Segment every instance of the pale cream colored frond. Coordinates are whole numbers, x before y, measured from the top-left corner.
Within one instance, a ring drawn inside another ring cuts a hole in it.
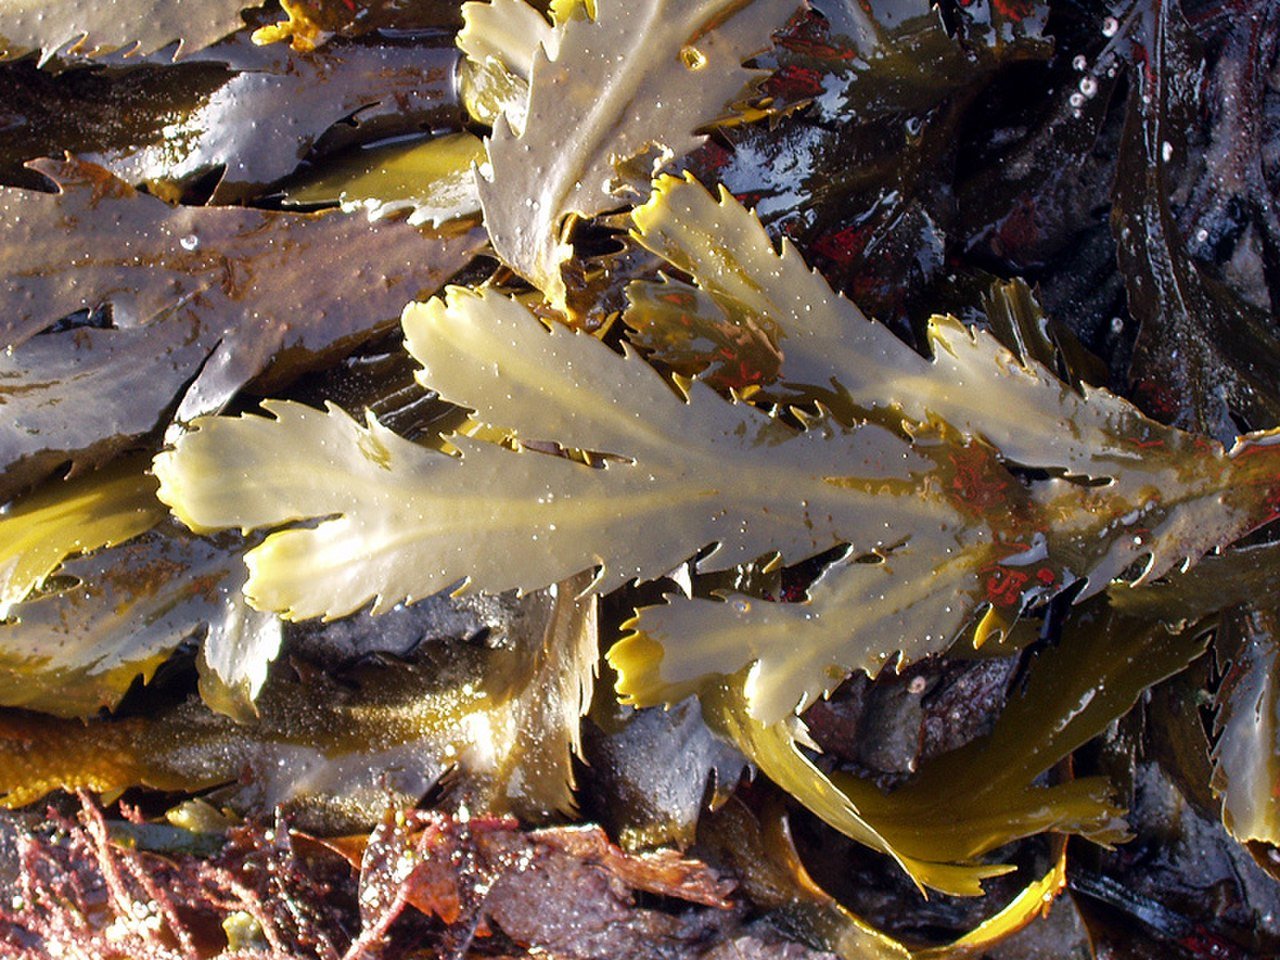
[[[535,54],[540,46],[554,57],[558,49],[560,33],[538,10],[524,0],[487,0],[487,2],[466,2],[461,7],[464,26],[455,39],[458,47],[470,60],[482,65],[489,60],[497,61],[510,72],[527,83],[531,75]]]
[[[559,268],[573,253],[561,235],[565,220],[572,215],[587,217],[644,199],[651,177],[670,159],[684,155],[703,142],[699,131],[721,118],[761,75],[741,64],[768,46],[771,35],[798,6],[796,0],[703,0],[692,3],[669,0],[609,0],[600,4],[595,19],[574,18],[561,25],[560,45],[533,49],[527,116],[522,126],[507,116],[497,119],[488,149],[493,172],[479,183],[485,220],[495,250],[506,263],[541,289],[553,305],[564,309],[566,290]]]
[[[430,365],[423,381],[495,426],[514,428],[517,440],[540,440],[611,455],[600,468],[573,459],[456,436],[457,459],[396,437],[372,419],[363,427],[337,408],[320,411],[291,402],[266,402],[268,417],[206,418],[155,461],[161,497],[193,529],[276,527],[304,520],[308,525],[275,532],[247,556],[252,573],[246,591],[255,605],[296,618],[343,615],[374,599],[376,610],[465,582],[480,590],[533,589],[593,566],[602,567],[596,590],[662,575],[709,542],[719,546],[702,566],[722,569],[774,550],[796,560],[849,541],[868,551],[882,549],[920,528],[960,533],[964,521],[946,500],[914,482],[933,465],[902,437],[874,424],[851,429],[820,421],[801,433],[697,384],[686,403],[640,358],[620,356],[594,338],[561,329],[550,331],[516,300],[452,288],[446,298],[407,308],[404,320],[410,348]]]
[[[854,668],[874,676],[884,668],[946,650],[979,605],[983,586],[981,569],[991,558],[988,541],[977,528],[966,545],[962,535],[941,539],[924,536],[892,550],[877,562],[841,561],[827,570],[802,603],[774,603],[735,595],[722,600],[672,598],[668,604],[641,609],[628,625],[632,631],[609,651],[609,660],[619,674],[618,692],[637,706],[676,702],[681,693],[694,693],[708,683],[750,666],[742,689],[751,715],[766,724],[778,723],[834,690]]]
[[[956,430],[992,444],[1007,462],[1091,478],[1123,479],[1125,469],[1166,451],[1171,454],[1204,446],[1200,440],[1147,419],[1128,402],[1095,387],[1078,392],[1034,360],[1022,361],[990,335],[940,315],[931,319],[927,333],[933,359],[920,356],[830,288],[787,241],[777,248],[754,216],[722,188],[716,198],[691,177],[660,177],[650,200],[632,213],[637,241],[692,277],[725,313],[743,325],[766,317],[775,327],[783,357],[779,379],[800,399],[811,388],[842,391],[852,409],[893,411],[913,422],[941,419]],[[638,293],[632,300],[645,310],[645,297]]]

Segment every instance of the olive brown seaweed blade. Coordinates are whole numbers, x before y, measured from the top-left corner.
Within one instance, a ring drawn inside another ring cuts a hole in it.
[[[174,54],[199,50],[243,26],[241,10],[253,5],[253,0],[113,0],[109,4],[90,0],[7,0],[0,25],[0,59],[14,58],[37,50],[42,62],[58,55],[94,56],[116,50],[146,55],[174,43],[179,44]]]
[[[33,161],[31,168],[54,180],[57,194],[0,187],[0,273],[6,280],[0,300],[0,396],[16,429],[0,432],[1,501],[70,460],[79,467],[97,465],[176,415],[179,421],[220,409],[242,386],[268,369],[279,384],[342,355],[393,324],[405,301],[431,292],[469,261],[484,241],[481,230],[426,234],[402,222],[369,223],[362,215],[285,213],[242,208],[172,206],[134,189],[99,166],[71,159]],[[37,334],[81,310],[110,321],[105,327],[79,326]]]

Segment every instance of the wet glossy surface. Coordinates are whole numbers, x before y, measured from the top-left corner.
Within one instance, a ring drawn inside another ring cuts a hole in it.
[[[709,31],[670,29],[677,4],[603,5],[598,26],[573,1],[552,4],[562,27],[517,0],[500,0],[464,47],[472,57],[456,99],[450,85],[458,7],[424,0],[299,0],[235,13],[248,26],[227,40],[215,3],[186,0],[145,26],[145,52],[0,64],[0,182],[5,183],[0,383],[2,499],[50,475],[35,497],[75,499],[57,475],[177,438],[173,420],[271,395],[274,418],[203,422],[194,439],[222,437],[185,485],[218,505],[217,524],[280,527],[262,545],[157,531],[65,564],[0,627],[0,691],[9,701],[80,716],[114,704],[116,719],[83,724],[0,713],[0,751],[15,803],[61,786],[221,787],[218,797],[251,812],[280,800],[313,825],[371,825],[387,795],[409,805],[451,764],[430,802],[544,817],[578,800],[637,843],[698,838],[741,879],[743,907],[844,956],[941,956],[955,942],[990,956],[1233,958],[1276,952],[1275,637],[1270,521],[1280,515],[1276,438],[1237,431],[1274,425],[1280,105],[1274,3],[1128,0],[1104,6],[1039,0],[817,0],[804,12],[755,0]],[[446,952],[612,944],[619,955],[792,957],[802,947],[734,934],[736,919],[682,918],[624,902],[617,858],[600,844],[561,855],[498,838],[495,860],[519,865],[487,941],[469,900],[484,872],[420,876],[421,918],[397,920],[387,958],[424,928]],[[472,256],[482,233],[420,239],[404,222],[275,213],[278,183],[317,185],[306,201],[457,214],[478,141],[495,124],[489,226],[500,259],[472,262],[460,282],[520,298],[510,316],[482,317],[457,294],[429,337],[408,324],[422,380],[387,321]],[[456,583],[533,588],[601,562],[610,596],[599,639],[608,647],[635,606],[645,608],[613,653],[623,692],[642,702],[682,701],[673,714],[613,707],[613,676],[598,693],[591,767],[571,766],[578,716],[598,650],[593,619],[562,595],[396,603]],[[368,842],[368,900],[348,920],[374,939],[413,838],[393,824]],[[726,200],[641,203],[663,146],[712,189],[721,181],[768,229]],[[736,56],[791,18],[756,64],[771,73],[746,115],[722,124]],[[708,771],[734,786],[743,760],[690,711],[695,689],[717,727],[764,771],[735,791],[742,816],[706,816]],[[111,163],[132,185],[80,170],[61,197],[22,162],[66,149]],[[1114,850],[1029,836],[971,863],[968,855],[1045,827],[1108,837],[1123,806],[1138,837]],[[299,616],[378,606],[332,623],[290,626],[244,605],[242,552],[251,548],[253,601]],[[448,141],[468,145],[438,182],[401,158]],[[65,2],[45,19],[48,45],[96,11]],[[561,307],[606,343],[544,332]],[[831,690],[836,700],[805,715],[826,756],[813,753],[795,710]],[[439,849],[474,857],[484,852],[438,820]],[[169,14],[198,8],[175,66]],[[298,876],[281,837],[268,844],[279,877]],[[986,898],[919,897],[910,875],[942,888]],[[1216,654],[1151,687],[1210,640]],[[1056,895],[1051,919],[1014,933]],[[247,944],[257,934],[243,921],[223,937]],[[659,371],[617,353],[636,344]],[[94,25],[82,53],[112,41]],[[553,294],[548,307],[516,274]]]

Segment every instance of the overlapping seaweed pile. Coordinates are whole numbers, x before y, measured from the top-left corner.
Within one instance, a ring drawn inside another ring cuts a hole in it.
[[[281,0],[281,8],[130,0],[112,6],[0,3],[0,181],[1,357],[0,674],[0,770],[12,880],[0,924],[18,956],[793,956],[1255,956],[1278,949],[1274,556],[1270,525],[1280,510],[1280,358],[1271,321],[1280,293],[1278,14],[1272,5],[1147,2],[682,2]]]

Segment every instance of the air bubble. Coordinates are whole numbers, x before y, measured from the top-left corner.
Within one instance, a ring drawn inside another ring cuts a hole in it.
[[[180,246],[187,251],[193,251],[197,249],[199,245],[199,238],[194,234],[188,234],[180,239]]]
[[[1109,16],[1104,19],[1102,26],[1102,34],[1106,37],[1112,37],[1117,33],[1119,26],[1118,20],[1114,17]]]

